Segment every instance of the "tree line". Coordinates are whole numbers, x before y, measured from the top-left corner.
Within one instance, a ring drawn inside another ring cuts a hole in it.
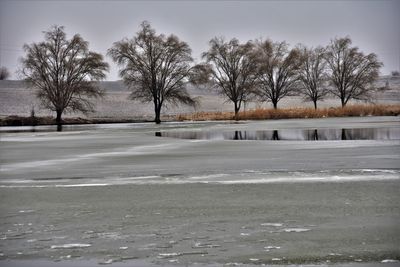
[[[202,54],[202,63],[195,64],[188,44],[174,35],[159,34],[145,21],[140,25],[140,29],[132,39],[126,38],[114,43],[107,53],[120,68],[119,75],[131,91],[130,98],[144,102],[152,102],[154,106],[155,122],[160,124],[162,107],[166,103],[176,104],[197,105],[197,101],[187,93],[186,88],[187,83],[214,88],[234,105],[235,120],[245,101],[268,101],[276,109],[280,100],[288,96],[301,95],[307,100],[312,101],[317,109],[317,103],[329,94],[339,98],[343,107],[352,99],[361,100],[370,100],[372,91],[377,90],[373,85],[379,74],[379,70],[383,65],[374,53],[365,54],[353,45],[349,37],[335,38],[325,47],[307,47],[299,44],[291,49],[286,41],[276,42],[269,39],[251,40],[243,44],[237,39],[226,40],[220,36],[209,40],[209,49]],[[56,123],[61,125],[63,113],[69,111],[89,112],[94,109],[89,97],[100,97],[104,94],[96,82],[105,79],[109,66],[102,55],[89,50],[89,44],[78,33],[68,40],[63,26],[54,26],[44,33],[44,41],[24,46],[25,55],[22,59],[21,72],[30,86],[38,89],[37,94],[43,105],[56,113]]]

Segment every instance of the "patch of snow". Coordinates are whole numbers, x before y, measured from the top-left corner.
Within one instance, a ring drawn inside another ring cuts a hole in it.
[[[386,260],[382,260],[381,263],[395,263],[400,262],[398,260],[388,259],[384,259]]]
[[[284,225],[281,223],[262,223],[261,226],[267,226],[280,227]]]
[[[60,259],[68,259],[72,258],[72,255],[69,255],[65,256],[61,256]]]
[[[74,243],[72,244],[67,244],[59,245],[55,245],[51,246],[51,249],[65,249],[82,248],[86,248],[91,246],[91,244]]]
[[[170,258],[174,257],[181,256],[184,254],[178,252],[174,252],[172,253],[160,253],[158,254],[158,258]]]
[[[283,231],[288,233],[293,232],[306,232],[311,230],[312,229],[302,228],[286,228],[281,231]]]
[[[113,263],[113,259],[109,259],[104,261],[98,263],[98,264],[103,265],[109,264]]]
[[[188,179],[197,180],[208,179],[215,178],[219,178],[229,175],[227,174],[222,173],[220,174],[212,174],[208,175],[194,176],[188,178]]]
[[[221,246],[216,244],[206,243],[197,242],[193,247],[196,248],[214,248],[221,247]]]
[[[282,247],[276,246],[267,246],[265,247],[263,248],[265,249],[269,249],[267,250],[272,249],[279,249]]]
[[[30,213],[35,212],[35,210],[20,210],[19,213]]]

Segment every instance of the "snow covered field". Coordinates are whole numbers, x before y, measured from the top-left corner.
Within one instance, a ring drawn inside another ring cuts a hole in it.
[[[94,100],[95,106],[95,112],[87,115],[91,118],[120,118],[153,119],[153,108],[152,103],[142,103],[128,99],[129,95],[129,90],[123,86],[122,82],[101,82],[100,87],[106,91],[104,98]],[[39,101],[35,98],[35,90],[29,89],[20,81],[0,81],[0,116],[16,115],[25,116],[29,116],[33,107],[37,116],[55,116],[51,112],[42,108]],[[192,96],[198,98],[200,104],[195,110],[193,107],[181,106],[177,107],[171,106],[165,106],[163,109],[163,114],[168,115],[174,115],[184,113],[191,113],[197,111],[233,111],[233,104],[214,92],[203,88],[189,87],[188,90]],[[392,77],[386,76],[380,78],[376,85],[378,87],[383,87],[388,80],[391,89],[382,93],[375,94],[372,100],[376,103],[381,104],[398,104],[400,101],[400,77]],[[278,105],[280,107],[313,107],[312,102],[304,102],[301,97],[289,97],[281,100]],[[340,100],[330,98],[319,103],[319,107],[333,107],[340,106]],[[246,108],[249,109],[257,107],[272,107],[271,104],[263,103],[247,103]],[[65,114],[66,117],[82,116],[84,114]],[[358,103],[353,101],[352,103]]]

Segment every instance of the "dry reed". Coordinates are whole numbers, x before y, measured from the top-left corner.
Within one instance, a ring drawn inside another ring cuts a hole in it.
[[[398,116],[400,113],[400,105],[349,105],[342,108],[343,107],[320,108],[315,110],[314,108],[296,108],[272,109],[267,109],[263,108],[245,111],[239,113],[239,120],[255,120],[278,119],[307,118],[345,117],[360,116]],[[218,120],[234,120],[234,112],[196,112],[198,113],[186,114],[181,114],[176,116],[176,121],[195,121]]]

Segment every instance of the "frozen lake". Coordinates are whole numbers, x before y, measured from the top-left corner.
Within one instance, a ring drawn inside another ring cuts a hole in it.
[[[144,261],[149,264],[191,265],[195,263],[210,264],[315,264],[363,262],[372,263],[400,259],[400,146],[399,133],[400,119],[396,117],[355,118],[265,121],[231,123],[223,122],[145,124],[125,124],[65,126],[62,132],[55,132],[52,127],[20,128],[1,128],[0,145],[1,152],[0,193],[0,266],[6,266],[18,260],[40,260],[60,261],[89,260],[102,263],[129,262],[139,264]],[[253,137],[274,135],[276,130],[282,138],[278,141],[261,138],[247,138],[243,141],[232,138],[220,138],[222,133]],[[176,138],[190,134],[214,133],[219,138]],[[297,136],[310,136],[317,130],[318,142]],[[327,138],[331,136],[342,136],[343,128],[347,137],[361,136],[359,138]],[[385,266],[398,266],[395,261]]]

